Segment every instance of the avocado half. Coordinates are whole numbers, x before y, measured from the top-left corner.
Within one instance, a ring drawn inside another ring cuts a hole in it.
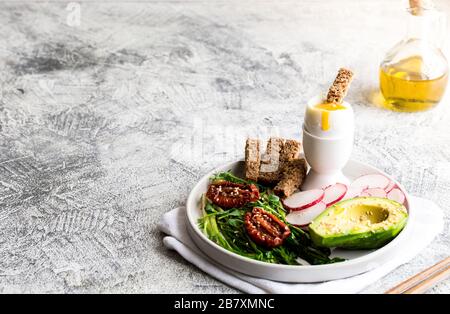
[[[337,203],[329,207],[317,217],[312,222],[309,226],[309,230],[312,240],[317,246],[324,247],[337,247],[351,249],[373,249],[381,247],[391,240],[403,229],[407,222],[408,214],[405,206],[397,202],[385,198],[371,197],[359,197]]]

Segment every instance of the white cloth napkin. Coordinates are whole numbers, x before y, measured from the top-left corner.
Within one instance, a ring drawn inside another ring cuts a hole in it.
[[[188,261],[215,278],[235,288],[247,293],[290,293],[301,294],[312,293],[316,294],[323,293],[357,293],[367,286],[381,278],[399,266],[409,261],[425,248],[443,228],[443,214],[441,209],[431,201],[417,197],[411,197],[411,201],[415,215],[410,215],[408,224],[411,224],[410,233],[400,245],[402,249],[401,254],[399,254],[389,262],[371,271],[348,278],[318,283],[286,283],[251,277],[232,270],[216,263],[202,252],[191,239],[186,229],[186,219],[183,207],[173,209],[165,214],[158,226],[159,230],[167,234],[163,240],[166,247],[175,250]]]

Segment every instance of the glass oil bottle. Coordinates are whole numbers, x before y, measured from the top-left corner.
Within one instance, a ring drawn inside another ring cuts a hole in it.
[[[449,68],[447,60],[439,47],[439,41],[443,40],[445,25],[443,15],[432,7],[425,7],[419,0],[410,0],[411,6],[407,9],[408,29],[406,37],[389,51],[380,66],[380,86],[381,92],[384,97],[384,106],[388,109],[406,112],[424,111],[436,106],[443,96],[447,85]]]

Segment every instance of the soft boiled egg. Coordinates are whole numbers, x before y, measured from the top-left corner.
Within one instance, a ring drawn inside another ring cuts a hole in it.
[[[342,104],[328,103],[326,101],[323,97],[315,97],[308,102],[305,114],[305,129],[312,135],[320,137],[335,138],[343,136],[353,131],[354,125],[354,116],[352,107],[344,101]]]

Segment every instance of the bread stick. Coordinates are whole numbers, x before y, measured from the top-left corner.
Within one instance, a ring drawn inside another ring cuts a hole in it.
[[[353,77],[353,73],[350,69],[340,68],[336,77],[332,85],[329,89],[327,96],[327,103],[334,103],[341,104],[343,100],[346,95]]]

